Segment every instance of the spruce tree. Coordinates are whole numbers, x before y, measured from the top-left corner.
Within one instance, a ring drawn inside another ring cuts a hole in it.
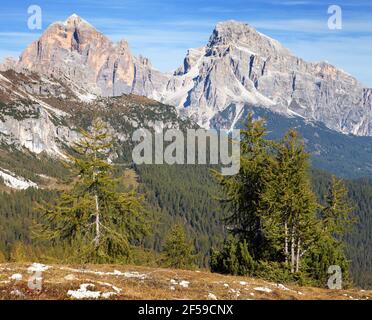
[[[345,183],[341,180],[332,175],[332,179],[326,199],[326,204],[321,211],[322,215],[322,221],[324,232],[334,236],[338,237],[342,236],[350,230],[350,228],[355,221],[355,217],[352,215],[354,208],[350,201],[348,195],[348,191],[345,185]]]
[[[349,279],[349,262],[345,254],[344,244],[342,240],[351,229],[352,224],[356,221],[352,214],[354,209],[349,199],[347,188],[342,180],[332,176],[328,192],[326,196],[326,204],[320,209],[321,229],[321,235],[316,247],[311,250],[307,262],[308,271],[316,281],[317,279],[319,285],[325,286],[329,276],[327,272],[331,265],[339,265],[342,271],[343,283],[348,283]]]
[[[42,222],[35,229],[36,235],[57,244],[62,241],[73,247],[80,261],[85,262],[99,262],[126,261],[130,258],[131,246],[140,240],[147,230],[144,218],[141,196],[137,195],[135,191],[120,193],[116,191],[118,181],[112,177],[112,166],[109,160],[109,155],[112,150],[112,139],[105,124],[101,120],[97,119],[93,122],[91,131],[81,130],[82,137],[74,148],[76,156],[70,158],[70,162],[74,175],[72,187],[63,192],[53,204],[46,204],[41,208]]]
[[[311,189],[309,173],[309,160],[303,144],[299,139],[296,131],[291,129],[285,136],[281,144],[277,146],[276,162],[274,164],[272,173],[263,195],[260,210],[261,215],[263,222],[263,227],[274,248],[278,249],[278,256],[282,255],[284,262],[289,265],[292,273],[299,271],[301,258],[310,246],[316,241],[317,233],[317,226],[316,215],[317,205],[316,198]]]
[[[228,207],[230,214],[225,220],[228,229],[232,234],[237,236],[241,241],[246,240],[249,245],[250,252],[254,258],[258,260],[270,254],[270,250],[267,246],[267,242],[261,228],[262,224],[261,218],[259,214],[259,207],[262,195],[265,189],[267,181],[272,165],[272,152],[273,143],[265,139],[267,132],[264,125],[265,121],[261,119],[254,121],[252,114],[249,114],[246,129],[241,131],[241,139],[240,146],[241,150],[240,165],[240,170],[238,174],[234,176],[224,176],[215,172],[218,181],[224,190],[225,196],[221,201]]]
[[[187,239],[186,234],[184,228],[180,225],[175,225],[169,232],[166,238],[164,247],[163,248],[163,252],[165,256],[165,262],[168,267],[182,269],[189,269],[194,267],[195,259],[194,251],[194,247],[191,242]]]

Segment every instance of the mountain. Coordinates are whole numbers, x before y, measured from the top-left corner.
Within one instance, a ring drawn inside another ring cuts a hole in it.
[[[61,161],[71,152],[71,144],[80,137],[79,128],[88,129],[94,116],[99,116],[106,122],[115,139],[115,149],[111,156],[119,178],[128,167],[138,176],[140,191],[146,195],[147,204],[158,221],[153,238],[145,240],[148,248],[159,250],[167,230],[176,222],[184,223],[188,232],[195,240],[199,265],[206,266],[210,248],[221,243],[224,233],[221,219],[226,213],[215,197],[218,192],[216,184],[210,175],[209,167],[196,165],[164,166],[131,166],[131,133],[139,126],[154,128],[155,121],[162,121],[165,127],[183,129],[198,126],[221,128],[241,127],[249,111],[268,120],[269,138],[278,139],[291,127],[296,128],[304,138],[307,150],[311,153],[313,165],[340,176],[352,178],[372,175],[371,90],[366,89],[354,78],[328,64],[312,64],[295,57],[276,41],[261,34],[247,25],[233,21],[218,23],[206,47],[189,50],[183,65],[170,76],[153,69],[148,59],[133,56],[126,41],[114,43],[81,18],[74,14],[65,21],[52,24],[39,39],[26,48],[18,61],[7,60],[0,68],[0,227],[0,250],[7,250],[18,241],[31,244],[30,224],[37,215],[33,207],[34,201],[53,199],[56,191],[67,183],[68,171]],[[371,181],[350,183],[352,196],[357,199],[360,221],[348,246],[357,283],[370,285],[370,244]]]
[[[105,109],[105,103],[118,105],[119,101],[111,98],[125,94],[136,94],[164,102],[163,106],[173,113],[175,107],[181,119],[189,119],[202,127],[223,128],[241,128],[249,111],[267,119],[271,138],[279,138],[290,127],[296,127],[305,140],[315,166],[347,178],[372,175],[372,160],[371,113],[372,103],[371,90],[366,89],[354,78],[326,63],[312,64],[295,57],[278,42],[258,32],[248,25],[234,21],[218,23],[207,45],[197,49],[190,49],[182,65],[171,75],[165,75],[152,68],[148,59],[133,56],[126,41],[114,43],[80,17],[72,15],[66,21],[54,23],[47,28],[40,38],[25,49],[18,61],[7,60],[0,68],[0,138],[3,144],[27,150],[37,154],[45,152],[49,155],[63,157],[63,149],[78,138],[79,117],[74,116],[78,112],[82,115],[93,109]],[[143,105],[150,107],[157,103],[143,99]],[[117,135],[124,136],[119,127]],[[129,100],[123,96],[121,103]]]
[[[309,63],[295,56],[277,41],[260,33],[247,24],[235,21],[222,22],[217,24],[206,46],[189,50],[182,66],[177,69],[173,75],[164,74],[154,69],[147,58],[133,56],[126,41],[114,43],[77,15],[72,15],[66,21],[53,23],[40,38],[25,49],[18,61],[5,63],[1,69],[13,68],[17,71],[31,70],[44,75],[54,77],[86,92],[80,98],[90,102],[96,96],[116,96],[131,93],[148,97],[176,107],[181,115],[190,117],[201,126],[206,128],[218,126],[230,129],[240,122],[245,108],[254,107],[264,108],[287,117],[299,117],[305,120],[321,122],[331,129],[343,133],[364,136],[372,136],[372,89],[365,88],[355,78],[327,63]]]
[[[206,46],[195,50],[189,50],[183,66],[177,70],[167,86],[165,101],[177,106],[203,126],[213,126],[216,114],[224,112],[225,118],[224,127],[231,128],[240,120],[244,109],[248,106],[263,107],[288,117],[297,116],[307,120],[323,122],[328,128],[344,133],[351,133],[357,135],[372,135],[372,90],[364,88],[355,78],[327,63],[309,63],[295,56],[278,42],[260,33],[248,25],[233,20],[217,24]]]
[[[161,90],[163,84],[168,77],[153,69],[148,59],[143,57],[134,57],[131,53],[127,42],[123,40],[118,43],[114,43],[88,23],[77,15],[73,14],[65,22],[56,22],[49,26],[39,39],[28,46],[24,51],[16,64],[17,70],[31,70],[46,75],[51,75],[66,82],[70,81],[94,95],[105,96],[118,96],[122,94],[132,93],[151,97]],[[85,99],[91,100],[93,96],[89,95]]]

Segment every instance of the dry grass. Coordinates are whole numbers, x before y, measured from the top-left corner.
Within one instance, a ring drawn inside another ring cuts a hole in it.
[[[89,290],[104,293],[113,292],[109,299],[175,299],[206,299],[212,294],[219,299],[237,300],[256,299],[271,299],[304,300],[325,299],[329,300],[340,299],[344,300],[357,299],[372,299],[372,290],[366,291],[358,289],[340,290],[332,290],[291,285],[282,286],[262,280],[244,277],[228,276],[201,271],[192,271],[117,265],[90,265],[78,266],[52,265],[42,273],[42,291],[28,289],[28,282],[30,275],[28,271],[29,264],[8,264],[0,264],[0,299],[74,299],[66,292],[79,289],[81,284],[92,284]],[[22,274],[22,280],[11,279],[13,274]],[[182,286],[182,281],[189,281],[188,286]],[[258,290],[257,288],[263,289],[268,292]]]

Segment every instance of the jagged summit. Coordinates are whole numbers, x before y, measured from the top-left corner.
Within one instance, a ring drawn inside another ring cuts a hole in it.
[[[31,70],[43,74],[52,75],[57,78],[67,79],[92,94],[104,96],[117,96],[125,93],[132,93],[149,96],[149,92],[156,92],[160,90],[159,83],[163,83],[164,77],[160,72],[153,70],[148,59],[134,57],[131,52],[128,43],[124,40],[114,43],[77,14],[73,14],[62,22],[57,22],[48,27],[41,37],[24,50],[18,63],[19,68]]]
[[[222,127],[230,129],[238,124],[246,114],[249,106],[263,107],[290,117],[296,116],[308,120],[320,121],[332,130],[359,135],[372,135],[372,91],[366,89],[352,76],[327,63],[309,63],[294,55],[277,41],[259,32],[248,24],[233,20],[217,23],[209,40],[204,47],[189,50],[182,66],[172,74],[166,74],[154,69],[147,58],[133,56],[128,43],[123,40],[115,44],[78,15],[74,13],[64,21],[50,26],[39,39],[26,48],[18,62],[12,65],[71,82],[86,92],[100,96],[117,96],[130,93],[146,96],[177,107],[180,113],[190,117],[203,127]]]
[[[268,54],[274,54],[279,53],[283,55],[291,55],[290,51],[283,46],[277,41],[259,32],[253,27],[246,23],[234,20],[229,20],[217,23],[210,38],[209,43],[210,47],[218,45],[236,45],[245,47],[250,49],[254,52],[258,52]]]
[[[78,26],[83,25],[88,26],[94,28],[91,24],[76,14],[75,13],[71,15],[64,21],[65,26],[66,25],[71,25]]]

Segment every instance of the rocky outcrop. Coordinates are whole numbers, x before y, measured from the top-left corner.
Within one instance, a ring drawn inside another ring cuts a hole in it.
[[[345,133],[352,133],[358,135],[372,135],[371,90],[365,89],[355,78],[327,63],[309,63],[293,55],[278,42],[258,32],[248,25],[233,20],[217,24],[207,45],[203,49],[190,50],[182,67],[178,69],[168,86],[164,101],[177,105],[186,114],[194,118],[201,125],[207,127],[211,125],[211,121],[216,114],[225,114],[230,117],[226,123],[227,127],[233,126],[239,121],[244,106],[249,105],[265,107],[288,116],[299,116],[309,120],[321,121],[330,128]]]
[[[90,101],[97,96],[118,96],[124,93],[132,93],[145,96],[177,107],[180,114],[189,117],[203,127],[213,127],[218,116],[218,124],[230,129],[239,123],[248,106],[260,106],[289,117],[298,116],[310,121],[320,121],[329,128],[341,132],[364,136],[372,136],[372,90],[364,88],[355,78],[327,63],[309,63],[295,56],[277,41],[260,33],[247,24],[235,21],[222,22],[217,24],[206,46],[189,50],[182,66],[175,71],[173,75],[166,75],[154,69],[147,58],[133,56],[126,41],[114,43],[77,15],[73,15],[65,21],[52,24],[39,39],[26,48],[18,62],[7,62],[0,69],[14,68],[18,71],[28,69],[47,76],[52,75],[70,87],[81,100]]]
[[[11,145],[17,148],[25,148],[34,153],[38,154],[44,152],[52,156],[64,157],[61,147],[64,144],[68,145],[77,140],[78,136],[77,132],[71,129],[66,125],[65,121],[70,115],[56,107],[49,104],[41,99],[44,97],[53,97],[57,99],[66,99],[68,93],[70,100],[77,99],[61,85],[49,79],[41,79],[34,75],[28,75],[11,72],[6,73],[0,73],[0,142],[4,144]]]
[[[132,56],[127,42],[123,40],[115,44],[83,19],[76,15],[72,15],[65,22],[56,22],[49,26],[40,38],[25,49],[16,67],[18,71],[25,69],[52,76],[65,81],[70,81],[89,91],[90,93],[103,96],[116,96],[126,93],[132,93],[154,97],[168,77],[153,69],[148,59],[141,57],[137,58]]]

